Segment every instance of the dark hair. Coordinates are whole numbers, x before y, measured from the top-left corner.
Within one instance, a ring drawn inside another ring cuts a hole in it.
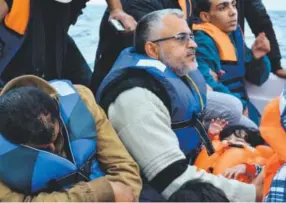
[[[192,2],[196,2],[194,4],[194,15],[199,17],[201,12],[209,12],[211,7],[211,0],[196,0]]]
[[[230,126],[223,129],[220,134],[219,136],[221,141],[222,140],[223,140],[230,136],[232,134],[239,136],[238,133],[241,133],[238,131],[244,131],[247,135],[244,140],[252,146],[255,147],[258,145],[262,145],[266,143],[265,142],[263,138],[262,138],[259,130],[254,128],[250,128],[240,125],[233,125],[235,126]]]
[[[135,31],[134,38],[134,46],[137,53],[146,54],[145,49],[145,45],[148,40],[150,40],[151,32],[154,28],[158,28],[158,24],[161,23],[164,16],[169,14],[170,15],[175,15],[179,17],[179,18],[183,18],[183,14],[181,10],[177,9],[164,9],[160,10],[154,11],[144,16],[139,20]]]
[[[173,202],[229,202],[224,192],[220,189],[207,182],[203,182],[200,180],[191,180],[186,183],[176,192],[170,197],[168,201]]]
[[[33,70],[40,71],[45,74],[47,78],[61,78],[63,68],[65,61],[64,59],[67,51],[68,35],[67,35],[70,23],[70,18],[71,4],[64,4],[56,1],[44,0],[31,0],[30,2],[31,8],[33,15],[30,20],[29,25],[27,37],[26,41],[30,43],[28,50],[24,50],[29,52],[31,52],[31,59]]]
[[[46,144],[50,143],[53,135],[53,126],[43,121],[43,117],[49,115],[51,116],[51,120],[54,124],[59,117],[59,113],[57,103],[49,95],[45,93],[41,90],[35,87],[19,87],[11,90],[4,94],[0,98],[0,133],[8,140],[13,143],[18,144],[25,144],[29,143],[36,144]]]

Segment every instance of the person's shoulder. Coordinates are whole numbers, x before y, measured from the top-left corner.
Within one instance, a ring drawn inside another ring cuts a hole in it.
[[[92,91],[87,87],[83,85],[76,84],[75,86],[74,84],[74,86],[78,92],[81,97],[89,97],[90,99],[94,99],[94,97]]]
[[[219,52],[216,43],[208,34],[203,31],[196,31],[195,34],[195,41],[198,46],[197,49],[197,57],[204,56],[202,57],[207,57],[211,58],[215,60],[219,60]]]
[[[125,104],[127,104],[127,106],[132,105],[132,103],[136,104],[136,106],[140,104],[146,104],[155,102],[159,99],[160,100],[152,91],[147,89],[147,88],[137,86],[130,89],[126,90],[119,94],[116,100],[119,101],[120,101]]]
[[[98,108],[97,102],[96,104],[95,98],[91,90],[85,86],[81,85],[74,85],[74,86],[76,89],[79,95],[83,101],[90,111],[96,111],[94,110]]]
[[[195,42],[203,45],[214,45],[215,47],[215,42],[206,32],[199,30],[194,32]]]

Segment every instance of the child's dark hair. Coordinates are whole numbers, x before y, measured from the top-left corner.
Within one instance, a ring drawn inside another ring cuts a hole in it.
[[[230,136],[232,134],[239,137],[239,133],[243,130],[246,134],[245,141],[251,145],[252,147],[256,147],[258,145],[264,145],[265,143],[264,139],[262,138],[259,130],[254,128],[250,128],[240,125],[233,125],[235,126],[230,126],[223,129],[220,134],[219,136],[221,141],[222,140],[223,140]]]
[[[54,129],[53,125],[58,118],[59,120],[59,113],[57,104],[54,99],[44,92],[38,88],[34,87],[19,87],[11,90],[1,96],[0,97],[0,133],[8,140],[13,143],[18,144],[26,144],[30,143],[35,144],[48,144],[52,139]],[[47,116],[50,115],[50,121],[46,122],[43,120],[45,116]]]
[[[170,202],[229,202],[224,192],[220,189],[207,182],[203,182],[200,180],[191,180],[186,183],[176,192],[167,200]]]

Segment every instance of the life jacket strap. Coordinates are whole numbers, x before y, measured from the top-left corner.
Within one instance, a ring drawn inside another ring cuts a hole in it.
[[[239,82],[243,82],[244,78],[245,77],[234,77],[231,79],[223,81],[224,86],[225,85],[229,85],[233,83]]]
[[[189,120],[184,122],[176,123],[172,123],[171,127],[172,127],[173,130],[178,129],[190,127],[194,127],[200,136],[200,138],[206,148],[207,151],[209,156],[213,154],[215,151],[215,150],[210,139],[209,138],[205,128],[202,121],[204,113],[203,112],[199,115],[193,115],[193,117]]]
[[[215,154],[215,150],[213,145],[212,144],[211,140],[210,140],[207,132],[203,124],[200,119],[195,116],[194,115],[194,119],[196,120],[194,127],[198,132],[203,143],[206,148],[208,155],[211,156],[214,152]]]
[[[65,187],[65,186],[74,184],[82,181],[87,182],[90,180],[89,175],[91,174],[91,170],[94,158],[95,158],[96,154],[96,152],[94,152],[85,162],[82,167],[81,167],[75,172],[59,179],[55,180],[51,180],[48,185],[48,191],[49,189],[52,191],[58,191]]]

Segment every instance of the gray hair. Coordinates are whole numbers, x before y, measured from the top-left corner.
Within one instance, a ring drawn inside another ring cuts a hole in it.
[[[158,36],[158,34],[154,34],[159,32],[161,27],[162,27],[163,18],[167,15],[174,15],[184,20],[184,16],[182,11],[178,9],[162,9],[164,10],[160,10],[152,12],[146,15],[139,21],[135,31],[134,40],[134,46],[137,52],[140,53],[145,54],[145,45],[147,41],[150,41],[152,36],[154,35]],[[154,40],[156,39],[151,39]]]

